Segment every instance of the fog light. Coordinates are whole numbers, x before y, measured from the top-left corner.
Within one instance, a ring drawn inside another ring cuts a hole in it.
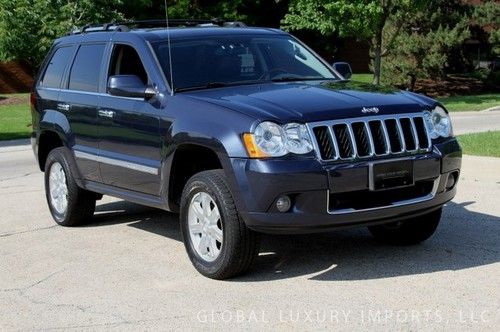
[[[283,213],[289,211],[291,207],[291,201],[289,197],[285,195],[280,197],[279,197],[276,203],[276,208],[277,206],[278,211]]]
[[[447,190],[451,190],[455,185],[457,181],[458,174],[455,172],[453,173],[451,173],[448,177],[447,183],[446,184],[446,188]]]

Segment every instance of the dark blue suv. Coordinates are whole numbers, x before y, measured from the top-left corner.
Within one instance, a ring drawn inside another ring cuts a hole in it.
[[[436,101],[421,95],[350,81],[294,37],[280,30],[245,27],[240,23],[220,24],[213,22],[185,21],[170,29],[151,23],[113,24],[83,28],[57,40],[51,49],[36,81],[32,95],[33,133],[31,142],[41,170],[45,172],[46,198],[55,221],[62,226],[74,226],[91,220],[97,201],[106,195],[180,214],[182,236],[189,256],[197,270],[206,276],[218,279],[229,278],[247,270],[259,251],[259,233],[296,233],[319,232],[354,226],[367,226],[376,238],[387,243],[405,245],[418,243],[432,236],[440,220],[442,206],[454,197],[461,164],[461,150],[453,134],[448,112]]]

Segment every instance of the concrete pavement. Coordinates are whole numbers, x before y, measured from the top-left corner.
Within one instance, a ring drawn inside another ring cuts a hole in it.
[[[248,275],[226,282],[209,280],[199,275],[192,267],[181,243],[177,216],[109,198],[99,202],[94,223],[84,227],[70,229],[56,226],[49,215],[44,196],[42,174],[38,171],[30,150],[5,151],[0,149],[0,318],[0,330],[183,330],[202,329],[213,330],[241,328],[266,330],[333,329],[342,331],[361,330],[457,330],[494,331],[500,326],[500,204],[500,158],[465,157],[459,192],[455,200],[446,206],[442,222],[435,236],[421,246],[399,248],[380,245],[373,240],[364,228],[325,234],[301,236],[264,236],[260,256]]]

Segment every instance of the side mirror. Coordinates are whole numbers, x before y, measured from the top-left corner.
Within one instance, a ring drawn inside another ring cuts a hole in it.
[[[118,75],[109,77],[107,89],[108,93],[115,96],[137,98],[142,98],[149,99],[155,96],[156,92],[154,88],[146,86],[139,77],[135,75]]]
[[[333,68],[339,73],[346,79],[351,79],[353,73],[351,67],[349,63],[345,62],[337,62],[333,64]]]

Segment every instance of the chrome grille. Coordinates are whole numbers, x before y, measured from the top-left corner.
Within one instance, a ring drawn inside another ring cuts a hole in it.
[[[319,159],[326,161],[349,160],[392,155],[399,155],[407,153],[428,152],[432,146],[431,140],[427,132],[423,116],[419,114],[409,114],[382,116],[377,116],[312,123],[307,125],[314,139],[314,143]]]

